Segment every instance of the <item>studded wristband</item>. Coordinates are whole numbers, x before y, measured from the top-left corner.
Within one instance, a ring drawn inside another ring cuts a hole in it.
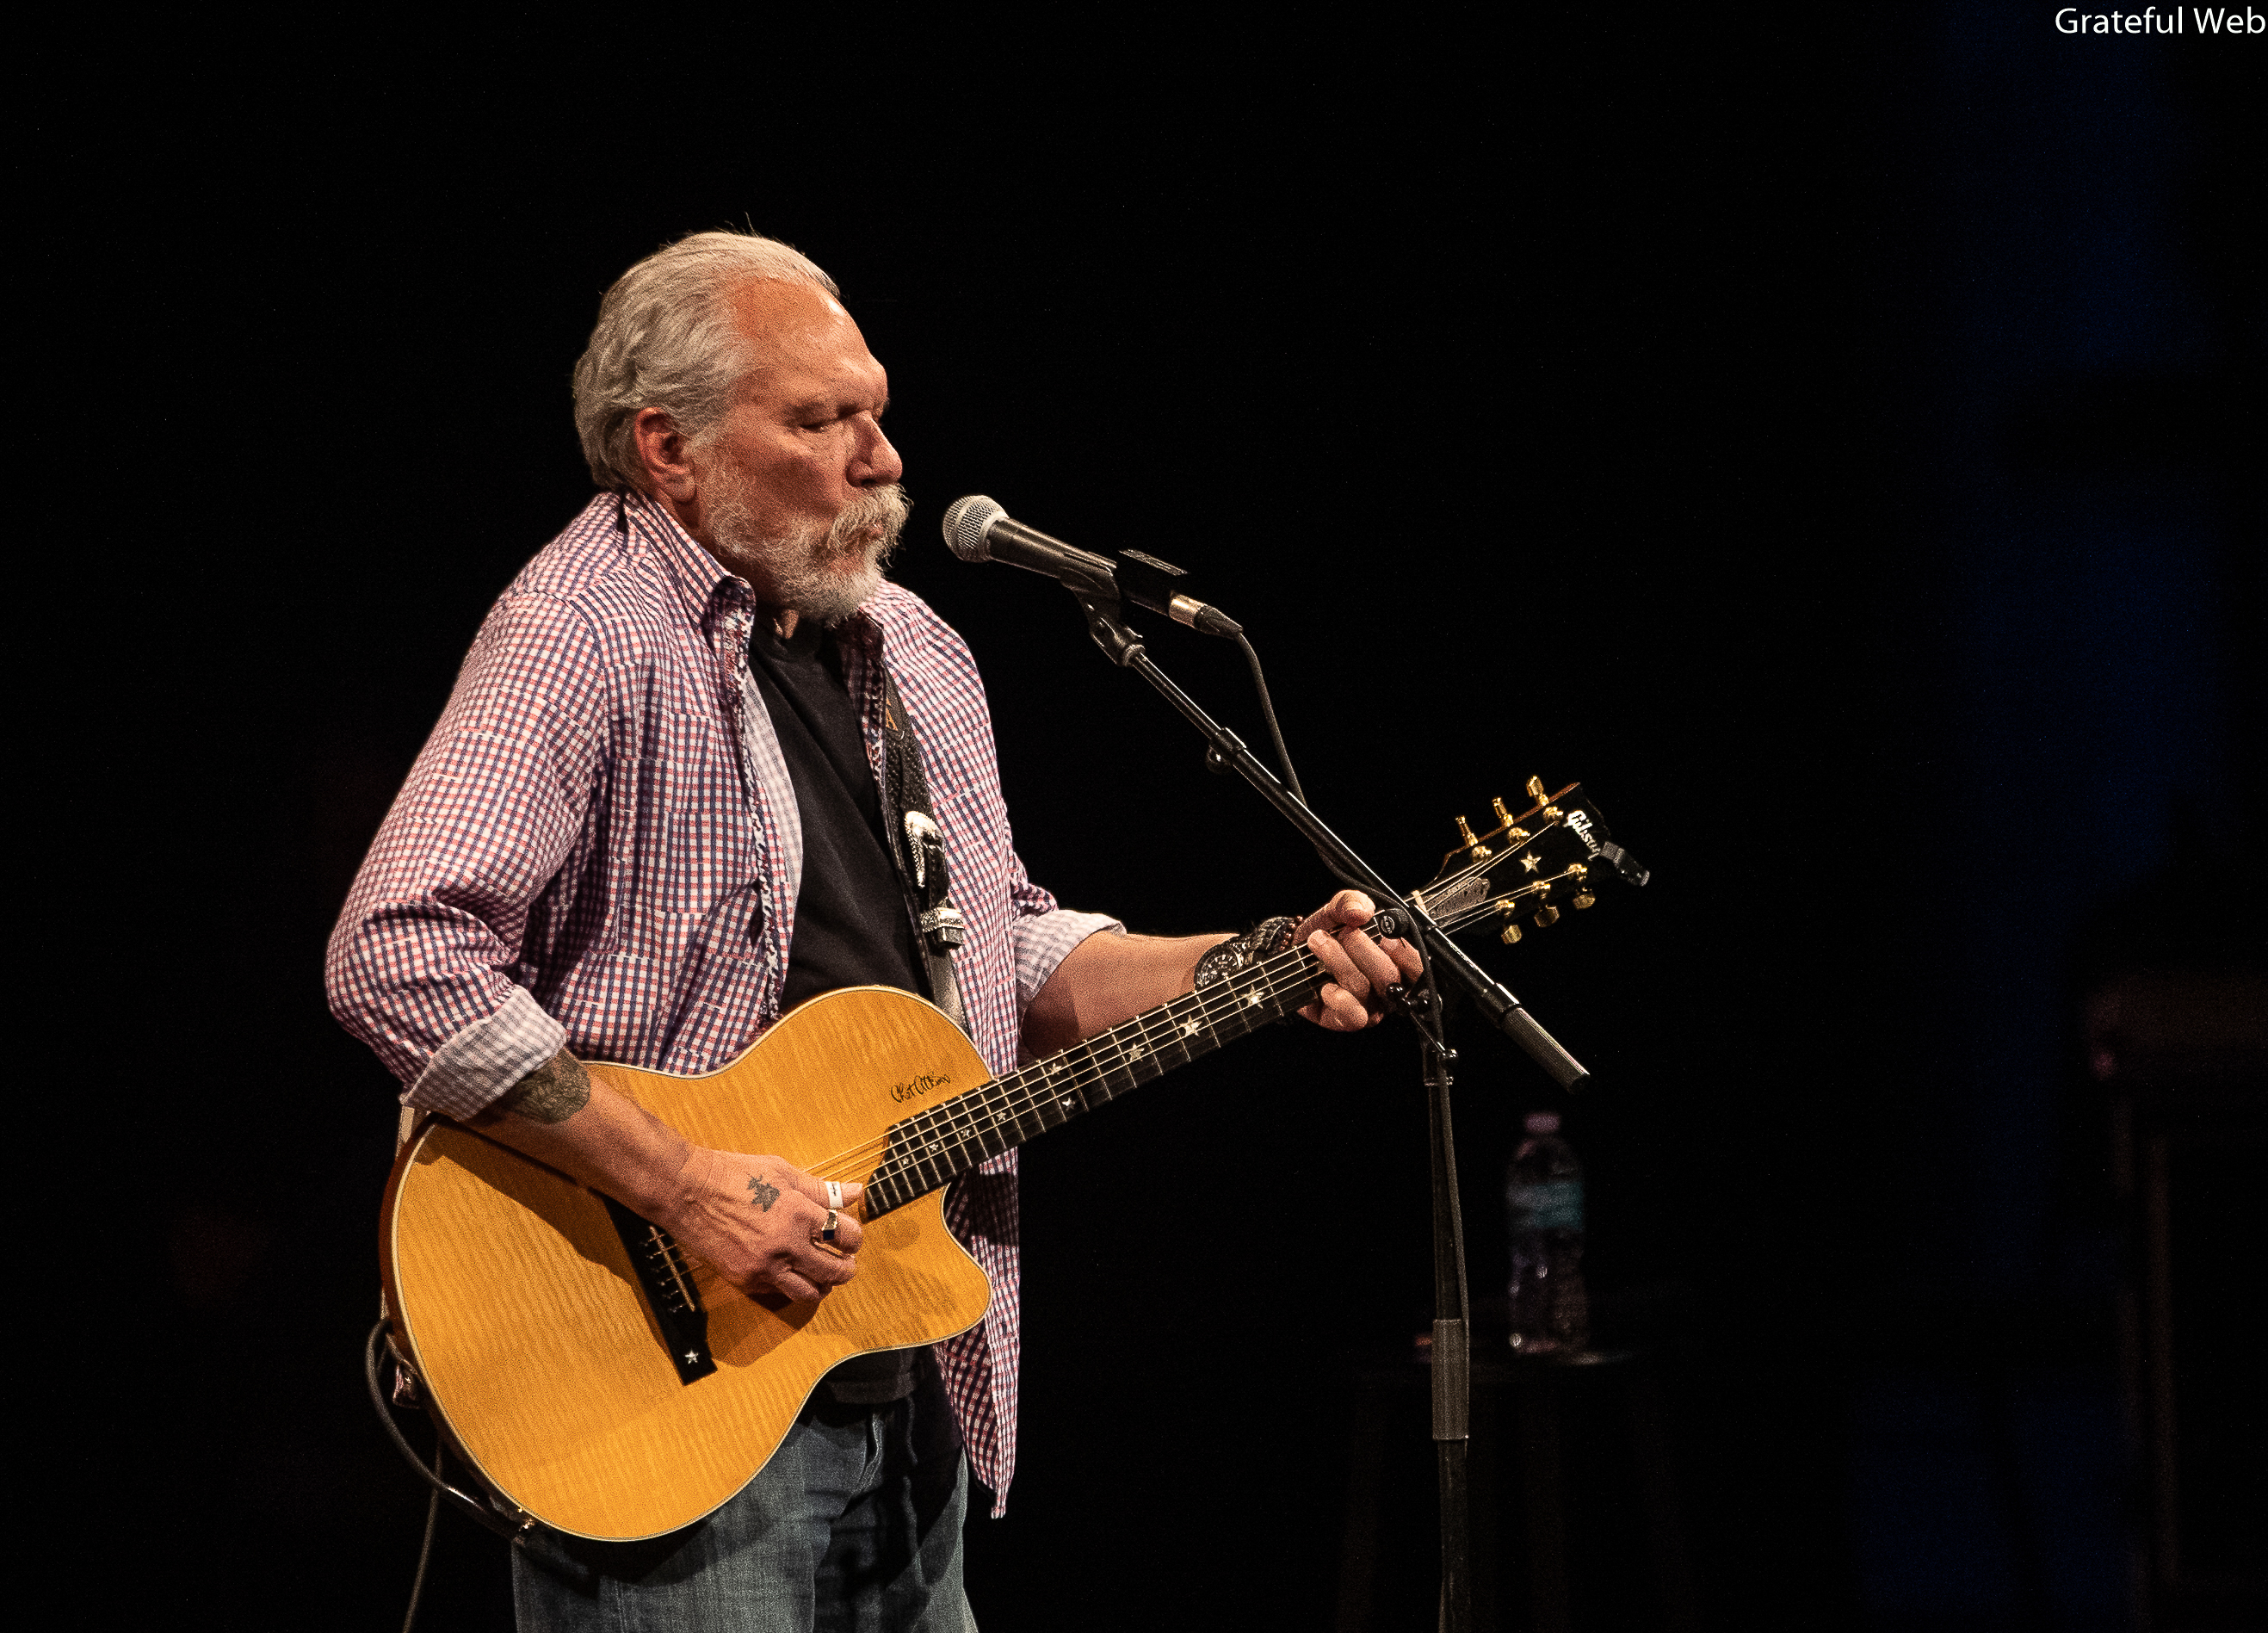
[[[1262,959],[1288,949],[1298,921],[1287,916],[1277,916],[1263,921],[1250,931],[1208,949],[1195,966],[1194,986],[1200,989],[1236,975]]]

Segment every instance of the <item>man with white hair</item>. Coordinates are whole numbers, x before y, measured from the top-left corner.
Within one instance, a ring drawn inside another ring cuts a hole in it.
[[[334,1011],[404,1081],[403,1104],[453,1117],[616,1199],[749,1293],[816,1301],[855,1275],[859,1225],[843,1214],[831,1253],[816,1238],[836,1218],[825,1185],[775,1156],[704,1149],[584,1072],[584,1057],[697,1077],[735,1059],[788,1008],[822,991],[869,982],[938,995],[893,855],[885,728],[911,727],[967,932],[949,960],[965,1029],[997,1073],[1191,990],[1199,969],[1304,939],[1335,977],[1304,1014],[1333,1031],[1372,1025],[1383,990],[1418,971],[1414,951],[1360,936],[1371,903],[1345,892],[1295,929],[1281,919],[1248,936],[1136,937],[1108,916],[1064,910],[1027,878],[1011,842],[981,682],[960,637],[881,570],[907,515],[900,458],[881,429],[888,382],[823,271],[786,246],[751,235],[703,232],[637,264],[609,291],[575,379],[577,423],[600,495],[504,592],[472,647],[448,706],[373,843],[333,936],[328,974]],[[1018,1291],[1012,1151],[953,1186],[946,1217],[991,1278],[995,1298],[980,1327],[928,1350],[858,1357],[828,1373],[776,1455],[738,1497],[696,1526],[648,1544],[576,1544],[595,1575],[596,1596],[512,1554],[520,1628],[961,1629],[974,1625],[961,1585],[960,1538],[970,1464],[1001,1512],[1014,1465]]]

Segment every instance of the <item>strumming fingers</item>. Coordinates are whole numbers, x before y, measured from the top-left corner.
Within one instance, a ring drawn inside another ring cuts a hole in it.
[[[842,1232],[834,1244],[821,1240],[815,1221],[811,1239],[789,1252],[788,1262],[792,1272],[818,1286],[829,1287],[848,1282],[855,1272],[855,1258],[843,1244]]]
[[[845,1210],[854,1208],[863,1200],[864,1184],[854,1181],[823,1180],[799,1170],[794,1172],[794,1188],[823,1211],[828,1209]]]
[[[801,1302],[813,1302],[823,1298],[829,1290],[850,1281],[856,1267],[850,1260],[824,1251],[815,1246],[781,1262],[770,1275],[775,1286]]]
[[[835,1214],[836,1232],[834,1239],[830,1241],[826,1239],[823,1225],[819,1238],[820,1246],[836,1256],[848,1257],[855,1254],[863,1242],[863,1228],[859,1221],[848,1210],[836,1210]]]

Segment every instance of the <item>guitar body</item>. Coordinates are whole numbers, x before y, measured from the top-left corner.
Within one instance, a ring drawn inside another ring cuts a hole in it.
[[[381,1216],[381,1260],[394,1342],[417,1371],[449,1441],[497,1492],[554,1529],[600,1541],[652,1537],[689,1525],[732,1498],[771,1458],[821,1375],[852,1355],[936,1342],[973,1327],[984,1314],[990,1291],[983,1272],[944,1226],[940,1190],[866,1224],[856,1276],[814,1306],[748,1298],[696,1261],[691,1265],[717,1371],[682,1383],[600,1198],[570,1179],[464,1127],[436,1119],[397,1156]],[[861,1180],[879,1161],[890,1124],[986,1083],[991,1076],[968,1040],[927,1002],[888,988],[838,989],[798,1007],[731,1065],[696,1078],[591,1063],[590,1075],[637,1101],[700,1145],[776,1156],[822,1176]]]

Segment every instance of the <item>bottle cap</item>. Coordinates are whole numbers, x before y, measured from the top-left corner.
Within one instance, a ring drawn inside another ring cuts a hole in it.
[[[1524,1126],[1528,1134],[1540,1136],[1555,1135],[1560,1130],[1561,1120],[1559,1114],[1550,1111],[1534,1111],[1526,1115]]]

